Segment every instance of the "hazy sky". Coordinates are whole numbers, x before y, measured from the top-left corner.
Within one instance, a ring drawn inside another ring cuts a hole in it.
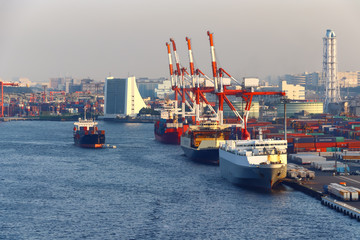
[[[138,77],[168,77],[168,58],[165,44],[171,36],[175,39],[182,64],[188,68],[186,36],[191,37],[195,64],[207,74],[211,75],[211,62],[207,29],[214,33],[215,48],[219,65],[239,79],[245,76],[264,76],[317,71],[322,71],[322,39],[327,29],[333,29],[337,35],[338,61],[339,71],[360,71],[360,0],[175,0],[10,0],[0,0],[0,79],[10,80],[14,77],[27,77],[32,81],[47,81],[51,77],[71,76],[75,78],[89,77],[99,81],[110,74],[116,77],[125,77],[132,74]]]

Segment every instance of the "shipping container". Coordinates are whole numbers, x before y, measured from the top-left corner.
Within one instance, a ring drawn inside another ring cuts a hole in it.
[[[315,148],[315,144],[313,143],[294,143],[294,148]]]
[[[316,144],[315,142],[315,147],[318,148],[329,148],[336,147],[336,142],[317,142]]]
[[[327,147],[327,152],[333,152],[337,151],[337,148],[335,147],[329,147],[328,149]]]
[[[349,173],[350,171],[350,169],[347,165],[346,167],[344,166],[340,167],[337,167],[337,172],[340,173],[345,173],[345,172]]]
[[[343,189],[340,185],[331,183],[331,184],[328,185],[328,189],[329,193],[330,193],[335,196],[345,201],[349,201],[350,199],[350,193],[346,190]]]
[[[314,138],[309,136],[310,137],[296,138],[295,137],[294,142],[301,143],[314,143]]]
[[[315,142],[320,142],[318,143],[327,142],[336,142],[336,137],[321,137],[319,136],[315,138]]]
[[[308,133],[308,135],[315,136],[321,136],[325,134],[323,133]]]

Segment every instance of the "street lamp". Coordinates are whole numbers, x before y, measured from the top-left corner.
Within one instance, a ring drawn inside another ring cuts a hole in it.
[[[285,96],[280,100],[284,105],[284,139],[287,140],[287,128],[286,113],[286,105],[288,102],[289,104],[291,100]]]

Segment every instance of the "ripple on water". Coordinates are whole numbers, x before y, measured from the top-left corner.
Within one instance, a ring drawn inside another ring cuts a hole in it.
[[[72,142],[72,122],[40,122],[32,121],[2,123],[0,145],[0,239],[207,239],[322,239],[337,238],[356,239],[360,233],[359,223],[323,206],[316,200],[289,188],[281,188],[271,193],[263,193],[241,188],[233,185],[221,178],[219,167],[197,164],[187,160],[179,146],[164,145],[154,141],[152,124],[119,124],[99,122],[99,128],[106,130],[106,140],[108,144],[116,145],[117,149],[106,149],[94,150],[75,147]]]

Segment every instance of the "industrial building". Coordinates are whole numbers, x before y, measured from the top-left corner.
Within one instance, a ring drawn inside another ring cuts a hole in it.
[[[251,106],[249,113],[249,118],[259,118],[259,114],[260,106],[258,101],[252,101]],[[240,114],[243,114],[245,109],[246,103],[243,101],[232,101],[232,104],[235,108]],[[228,105],[226,103],[224,106],[224,117],[227,118],[231,118],[235,117],[235,115]]]
[[[286,81],[282,81],[281,84],[281,91],[285,92],[286,93],[286,97],[291,100],[305,100],[305,87],[304,87],[300,85],[287,84],[287,82]]]
[[[311,102],[300,101],[296,102],[291,102],[286,104],[286,112],[287,116],[291,116],[295,114],[300,113],[303,111],[309,114],[321,114],[324,112],[323,109],[323,103],[321,102]],[[284,105],[282,104],[278,104],[277,107],[278,116],[283,118],[284,114]]]

